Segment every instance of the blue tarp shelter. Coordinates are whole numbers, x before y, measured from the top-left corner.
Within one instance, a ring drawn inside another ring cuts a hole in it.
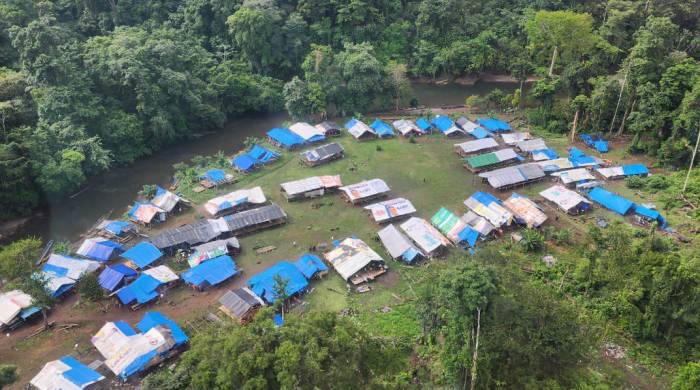
[[[480,191],[476,191],[471,197],[478,201],[480,203],[486,206],[490,205],[490,204],[495,202],[499,204],[503,203],[497,198],[493,195],[489,193]]]
[[[287,149],[291,149],[300,146],[304,144],[304,139],[300,136],[294,133],[286,128],[274,128],[267,132],[267,136],[275,143],[282,147]]]
[[[61,384],[61,388],[67,387],[73,389],[83,389],[106,378],[98,372],[90,368],[71,356],[65,355],[58,360],[59,364],[55,361],[48,363],[36,377],[31,380],[31,384],[36,388],[46,389],[47,388],[53,388]],[[63,370],[67,366],[69,368],[64,371]],[[61,365],[61,369],[56,368]]]
[[[535,150],[531,152],[535,161],[540,160],[539,156],[541,156],[542,161],[543,160],[551,160],[559,158],[559,155],[553,149],[550,148],[544,149]]]
[[[121,254],[121,257],[125,258],[131,261],[140,268],[144,268],[161,258],[163,255],[161,251],[151,243],[143,241]]]
[[[609,151],[608,147],[608,143],[606,140],[602,140],[602,139],[594,142],[594,147],[598,152],[602,153],[606,153]]]
[[[124,304],[130,304],[135,301],[139,304],[144,304],[158,297],[157,288],[163,284],[160,281],[147,274],[142,274],[130,284],[124,287],[117,292],[118,299]]]
[[[123,281],[130,278],[136,277],[137,272],[129,267],[123,264],[115,264],[105,268],[100,274],[98,278],[99,283],[102,287],[108,291],[112,291]]]
[[[476,138],[477,139],[482,139],[488,137],[490,137],[492,134],[488,131],[482,127],[475,127],[469,134]]]
[[[178,326],[176,322],[159,312],[146,312],[143,319],[135,326],[143,333],[145,333],[157,326],[167,326],[171,331],[172,336],[177,346],[184,344],[189,340],[188,337],[182,329]]]
[[[124,221],[111,221],[104,226],[102,229],[116,236],[121,237],[125,233],[130,230],[134,227],[131,223]]]
[[[220,183],[225,181],[226,179],[226,174],[224,170],[220,169],[211,169],[209,170],[208,170],[203,174],[201,176],[202,179],[207,180],[213,183]]]
[[[183,273],[180,277],[187,283],[197,287],[214,286],[232,277],[238,273],[235,262],[230,256],[224,255],[203,262]]]
[[[424,132],[429,132],[431,128],[431,125],[427,118],[421,117],[422,118],[418,118],[415,122],[418,127]]]
[[[275,291],[276,283],[275,278],[277,275],[282,279],[287,281],[285,292],[288,297],[290,297],[305,290],[308,286],[308,282],[304,275],[299,269],[289,262],[282,261],[251,277],[247,282],[249,288],[268,303],[273,304],[277,298]]]
[[[263,147],[259,145],[253,145],[247,154],[261,164],[265,164],[270,162],[280,157],[278,153]]]
[[[123,320],[119,320],[114,322],[115,327],[117,327],[121,333],[122,333],[127,336],[132,336],[137,334],[137,332],[132,328],[130,324]]]
[[[608,153],[608,142],[600,136],[592,136],[583,132],[579,137],[586,145],[597,150],[598,152],[603,153]]]
[[[639,205],[635,205],[634,213],[648,220],[657,221],[660,227],[663,228],[667,226],[667,222],[663,216],[656,210],[652,209]]]
[[[511,131],[511,127],[508,123],[498,119],[494,118],[480,118],[476,121],[487,130],[491,132],[498,132]]]
[[[625,176],[632,176],[636,175],[645,176],[649,174],[649,171],[645,165],[641,164],[631,164],[627,165],[622,165],[623,172]]]
[[[123,250],[121,245],[112,241],[95,237],[86,239],[81,245],[76,252],[78,254],[85,257],[104,262],[110,260],[115,253]]]
[[[242,154],[235,157],[232,162],[233,166],[244,172],[249,172],[254,170],[257,161],[247,154]]]
[[[621,215],[626,215],[630,210],[634,208],[635,204],[632,202],[616,194],[599,187],[595,187],[590,191],[588,195],[590,199],[608,209]]]
[[[568,153],[569,153],[569,157],[572,158],[585,157],[586,155],[584,152],[579,149],[575,147],[570,147]]]
[[[431,124],[443,133],[455,126],[454,122],[447,116],[441,115],[440,116],[436,116],[431,122]]]
[[[349,129],[355,125],[358,121],[358,119],[354,118],[352,118],[346,122],[345,127],[347,129]]]
[[[295,267],[300,270],[307,280],[313,278],[316,274],[320,272],[324,272],[328,271],[328,268],[319,257],[308,253],[301,256],[294,264]]]
[[[477,241],[479,237],[479,233],[471,228],[472,227],[467,227],[461,231],[458,235],[460,242],[465,242],[471,247],[475,247]]]
[[[376,119],[370,126],[377,134],[380,138],[392,137],[395,135],[391,125],[388,124],[380,119]]]

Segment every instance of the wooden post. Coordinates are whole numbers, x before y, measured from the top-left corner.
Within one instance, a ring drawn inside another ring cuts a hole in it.
[[[609,134],[612,134],[612,132],[621,101],[623,93],[627,83],[627,78],[629,74],[630,71],[631,61],[628,65],[627,73],[626,71],[621,88],[616,106],[614,113],[614,115],[610,125]]]
[[[548,75],[550,77],[554,76],[553,75],[554,68],[557,54],[558,54],[558,48],[556,45],[553,50],[553,52],[549,70]]]
[[[573,143],[575,139],[575,135],[577,127],[578,117],[579,119],[580,109],[578,108],[577,107],[573,121],[572,129],[571,134],[571,142]]]
[[[692,155],[691,160],[686,178],[684,184],[682,191],[682,193],[685,193],[692,169],[696,155],[698,150],[698,146],[700,145],[700,126],[699,126],[697,138],[694,150]]]

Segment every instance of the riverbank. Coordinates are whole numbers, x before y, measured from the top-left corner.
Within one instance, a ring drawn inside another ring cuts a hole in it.
[[[471,76],[455,78],[435,77],[437,78],[423,77],[417,77],[411,78],[411,82],[423,84],[444,85],[455,84],[465,86],[473,86],[479,83],[488,83],[517,84],[521,81],[511,75],[498,73],[483,73],[477,76]],[[523,81],[526,83],[532,83],[538,81],[540,78],[534,75],[530,75]]]

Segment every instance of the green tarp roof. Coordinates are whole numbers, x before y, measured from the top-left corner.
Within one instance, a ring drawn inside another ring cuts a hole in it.
[[[479,168],[499,163],[501,161],[495,153],[487,153],[467,158],[466,160],[470,167],[475,168]]]

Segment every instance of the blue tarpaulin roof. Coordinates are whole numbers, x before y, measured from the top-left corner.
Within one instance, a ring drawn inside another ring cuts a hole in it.
[[[83,388],[91,384],[104,379],[104,376],[97,372],[70,356],[62,356],[59,360],[71,368],[59,374],[61,375],[70,382],[74,384],[79,388]]]
[[[106,267],[100,274],[98,278],[100,285],[104,288],[109,291],[113,291],[121,282],[125,278],[133,277],[137,275],[136,271],[130,268],[123,264],[116,264],[111,266]]]
[[[471,197],[486,206],[490,205],[491,203],[495,202],[501,204],[500,200],[493,195],[489,193],[480,191],[476,191]]]
[[[609,151],[608,148],[608,142],[604,140],[601,139],[594,142],[594,147],[598,152],[602,153],[606,153]]]
[[[278,313],[276,313],[273,317],[273,322],[276,327],[280,327],[284,325],[284,319],[282,315]]]
[[[652,209],[639,205],[635,205],[635,211],[634,209],[635,214],[639,215],[648,219],[658,221],[660,227],[666,227],[667,223],[664,217],[656,210]]]
[[[182,329],[178,326],[176,322],[169,318],[159,312],[146,312],[143,319],[135,326],[142,332],[145,333],[157,326],[165,326],[169,328],[176,345],[180,345],[185,343],[188,341],[188,337]]]
[[[222,182],[226,180],[226,174],[224,170],[220,169],[211,169],[209,170],[208,170],[203,174],[201,176],[202,179],[208,180],[214,183],[218,183]]]
[[[286,128],[274,128],[267,132],[268,137],[278,143],[282,146],[286,148],[291,148],[305,144],[304,143],[304,139],[300,136],[294,133]]]
[[[531,152],[533,156],[537,154],[542,154],[548,158],[550,160],[559,158],[558,154],[553,149],[549,148],[545,149],[543,149],[535,150]]]
[[[101,261],[107,261],[111,258],[115,251],[119,251],[123,248],[120,244],[105,239],[101,240],[96,239],[89,239],[85,240],[76,253],[82,256]]]
[[[286,296],[292,296],[302,291],[307,288],[308,283],[304,275],[299,269],[289,262],[282,261],[251,277],[247,282],[247,284],[251,290],[271,304],[274,303],[277,298],[275,291],[276,284],[275,277],[277,275],[288,282],[285,290]]]
[[[597,150],[599,152],[604,153],[608,153],[608,142],[600,136],[592,136],[583,132],[579,137],[586,145]]]
[[[149,362],[153,359],[158,355],[158,349],[154,349],[150,351],[132,361],[118,376],[125,380],[130,376],[135,374],[143,370]]]
[[[121,333],[127,336],[132,336],[137,334],[137,332],[132,328],[130,324],[123,320],[119,320],[114,322],[115,327],[117,327]]]
[[[213,286],[218,284],[232,277],[238,273],[235,262],[231,257],[224,255],[203,262],[180,275],[185,282],[198,287],[204,286],[206,284]]]
[[[482,139],[491,136],[491,135],[492,134],[482,127],[475,127],[469,134],[478,139]]]
[[[394,132],[391,126],[385,122],[380,119],[375,119],[375,120],[370,126],[377,134],[378,136],[383,137],[389,137],[394,136]]]
[[[441,116],[436,116],[431,122],[432,125],[442,132],[444,132],[455,126],[454,123],[448,116],[440,115]]]
[[[232,164],[237,168],[243,171],[247,172],[253,170],[256,164],[256,160],[247,154],[241,154],[233,159]]]
[[[162,283],[158,280],[147,274],[142,274],[130,284],[124,287],[117,292],[117,295],[120,301],[124,304],[130,304],[135,301],[136,301],[140,304],[146,303],[154,299],[158,296],[157,289]]]
[[[319,257],[308,253],[303,255],[294,263],[295,267],[301,271],[307,279],[310,279],[319,272],[323,272],[328,270],[328,267],[323,263]]]
[[[629,165],[624,165],[622,166],[623,172],[625,176],[638,175],[646,175],[650,174],[646,166],[642,164],[631,164]]]
[[[423,132],[428,131],[431,127],[431,125],[427,118],[421,117],[422,118],[418,118],[415,123]]]
[[[572,158],[577,158],[586,156],[586,154],[582,151],[579,149],[575,147],[571,147],[568,152],[569,152],[569,157]]]
[[[131,223],[124,221],[112,221],[103,227],[104,230],[113,234],[117,236],[120,236],[126,231],[133,226]]]
[[[159,249],[149,242],[143,241],[121,254],[121,256],[129,260],[130,260],[140,268],[144,268],[161,258],[163,255]]]
[[[627,214],[635,205],[634,203],[616,194],[599,187],[595,187],[588,194],[590,199],[608,209],[622,215]]]
[[[479,237],[479,233],[471,228],[467,227],[461,231],[458,235],[460,242],[467,242],[470,247],[475,247],[477,241]]]
[[[511,126],[507,123],[501,120],[494,118],[480,118],[476,121],[487,130],[492,132],[511,131]]]
[[[356,118],[352,118],[345,124],[345,128],[349,129],[355,125],[358,121]]]
[[[409,247],[401,256],[404,262],[410,264],[414,262],[420,253],[417,249],[413,247]]]
[[[256,144],[251,147],[251,148],[247,153],[248,155],[260,163],[264,164],[276,159],[280,156],[279,154],[266,148]]]

